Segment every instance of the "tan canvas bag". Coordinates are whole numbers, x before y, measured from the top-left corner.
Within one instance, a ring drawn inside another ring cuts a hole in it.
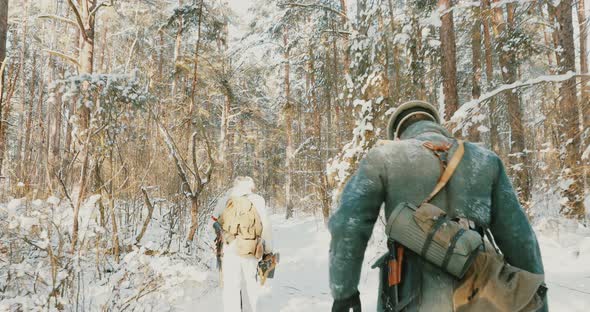
[[[486,252],[480,252],[455,291],[453,296],[454,310],[458,312],[483,311],[514,312],[523,312],[536,311],[543,306],[543,300],[538,292],[544,281],[544,276],[540,274],[535,274],[512,266],[505,262],[502,255],[496,253],[490,245],[486,243]]]
[[[219,221],[224,231],[224,239],[228,244],[235,240],[238,254],[243,256],[252,255],[260,258],[262,254],[260,237],[262,233],[262,225],[260,217],[256,209],[250,200],[245,196],[233,197],[229,199],[226,207],[220,216]]]

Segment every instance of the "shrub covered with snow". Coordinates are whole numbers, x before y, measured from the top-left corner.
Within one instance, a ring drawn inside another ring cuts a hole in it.
[[[119,240],[121,257],[119,263],[115,259],[112,235],[108,214],[100,213],[104,206],[100,195],[92,195],[83,204],[80,210],[79,243],[74,249],[71,244],[73,212],[71,201],[54,197],[42,200],[13,199],[0,206],[0,311],[106,311],[118,311],[149,306],[158,311],[171,311],[178,300],[182,301],[188,294],[178,291],[188,285],[192,288],[208,288],[199,284],[208,282],[208,263],[213,263],[214,254],[206,238],[195,244],[192,253],[180,247],[184,233],[175,221],[172,229],[167,219],[169,209],[174,209],[170,203],[155,201],[158,205],[144,238],[138,243],[135,238],[143,222],[140,217],[134,222],[120,224]],[[203,238],[211,234],[203,232]],[[117,206],[117,211],[124,210]]]

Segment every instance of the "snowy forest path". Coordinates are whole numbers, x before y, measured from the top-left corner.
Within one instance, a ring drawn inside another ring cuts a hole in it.
[[[320,217],[305,217],[297,219],[285,220],[283,215],[272,216],[275,251],[279,251],[281,259],[274,278],[267,281],[260,298],[258,305],[259,312],[329,311],[332,303],[328,281],[329,268],[328,264],[330,236]],[[573,233],[574,229],[568,229],[567,233],[556,232],[541,226],[536,229],[543,255],[549,292],[550,309],[556,311],[567,311],[578,312],[587,311],[590,298],[590,233]],[[383,226],[378,224],[368,245],[359,287],[364,311],[376,311],[378,281],[378,271],[370,269],[370,265],[383,253]],[[184,289],[185,293],[195,293],[177,306],[180,311],[200,311],[222,311],[222,299],[217,274],[212,272],[207,284],[212,287],[203,291],[203,284],[194,283],[195,290]]]
[[[328,249],[330,237],[320,218],[307,217],[302,219],[285,221],[283,216],[276,215],[272,217],[273,227],[273,238],[275,246],[275,251],[280,253],[280,262],[275,273],[275,279],[269,279],[263,288],[258,305],[259,312],[283,311],[287,312],[302,311],[326,311],[330,310],[332,300],[330,295],[328,283]],[[221,288],[216,287],[200,295],[182,305],[180,310],[191,311],[198,306],[200,311],[222,311]]]

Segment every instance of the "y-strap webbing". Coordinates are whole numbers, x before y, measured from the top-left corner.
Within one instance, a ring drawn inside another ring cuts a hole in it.
[[[444,171],[440,177],[438,182],[433,190],[427,198],[422,203],[429,203],[446,185],[452,176],[461,161],[464,154],[464,143],[462,140],[458,140],[458,147],[449,162]]]

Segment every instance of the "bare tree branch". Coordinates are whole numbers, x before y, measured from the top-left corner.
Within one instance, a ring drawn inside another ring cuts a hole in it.
[[[78,24],[76,21],[69,19],[65,17],[60,16],[51,14],[47,14],[43,15],[40,15],[36,18],[41,19],[51,19],[63,22],[74,26],[78,26]]]
[[[170,156],[174,159],[178,174],[181,179],[183,184],[188,188],[189,195],[185,194],[188,197],[192,197],[195,195],[189,182],[188,176],[185,170],[185,167],[189,169],[185,164],[179,153],[177,148],[173,141],[171,136],[166,129],[161,123],[151,108],[148,108],[155,121],[160,132],[168,149]]]
[[[0,108],[1,110],[4,104],[3,94],[4,86],[4,80],[5,82],[4,74],[8,57],[6,56],[2,61],[2,63],[0,67]],[[4,122],[6,121],[2,120],[0,122]]]
[[[144,187],[141,187],[141,192],[143,193],[144,197],[144,201],[148,210],[148,214],[145,219],[141,229],[140,233],[136,238],[136,244],[139,244],[145,233],[153,215],[154,207],[150,200],[146,190]]]
[[[80,65],[79,62],[73,57],[57,51],[45,49],[42,51],[44,51],[50,54],[61,58],[72,63],[78,67],[79,69]]]
[[[60,169],[60,173],[56,173],[55,175],[60,185],[61,186],[65,196],[68,200],[68,202],[73,210],[75,209],[73,201],[68,191],[64,181],[62,178],[61,174],[61,170]]]
[[[88,36],[86,32],[85,25],[82,18],[79,10],[76,6],[72,1],[73,0],[68,0],[68,3],[70,7],[74,13],[79,28],[84,40],[88,40]]]
[[[209,139],[201,121],[199,124],[199,128],[203,137],[205,141],[208,160],[209,166],[205,172],[205,182],[202,183],[203,186],[210,182],[210,180],[214,166],[214,159],[212,153],[212,148]]]
[[[302,149],[304,149],[306,145],[310,143],[312,141],[313,137],[308,137],[305,141],[301,143],[299,147],[294,151],[291,157],[294,158],[300,153]]]
[[[95,15],[97,12],[101,7],[112,7],[113,5],[113,1],[109,1],[109,3],[105,2],[103,2],[97,5],[90,13],[90,15]]]
[[[322,33],[334,34],[337,35],[344,36],[348,36],[352,35],[352,33],[348,31],[340,30],[323,30]]]
[[[191,144],[192,144],[191,148],[193,171],[195,172],[195,176],[197,184],[197,192],[200,188],[201,184],[201,179],[198,164],[197,166],[196,153],[196,143],[197,131],[192,134],[191,140]]]

